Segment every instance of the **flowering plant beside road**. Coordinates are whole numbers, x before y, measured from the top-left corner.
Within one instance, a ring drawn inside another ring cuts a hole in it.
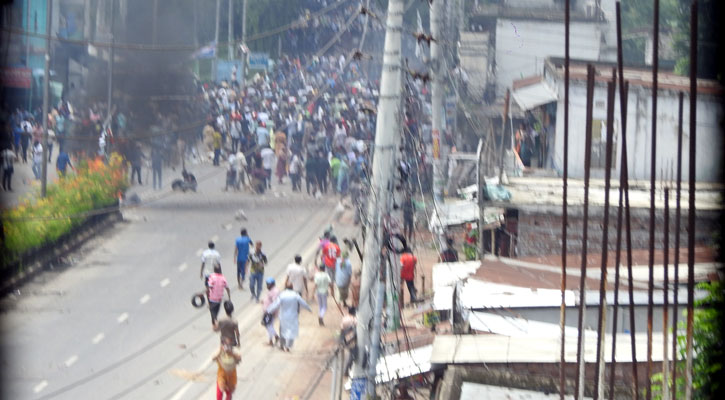
[[[106,164],[101,158],[81,161],[75,174],[70,174],[47,187],[47,196],[43,198],[28,198],[15,207],[3,212],[4,252],[11,261],[22,254],[56,240],[86,220],[89,212],[113,205],[117,202],[118,196],[127,186],[127,180],[121,156],[114,153]]]

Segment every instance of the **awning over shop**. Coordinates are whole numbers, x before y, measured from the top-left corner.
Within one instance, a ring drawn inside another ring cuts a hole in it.
[[[464,223],[473,222],[477,223],[479,218],[479,211],[477,202],[466,200],[460,200],[458,201],[452,201],[437,205],[431,215],[430,226],[434,231],[438,231],[442,227],[446,227],[464,224]],[[495,208],[487,207],[484,211],[484,225],[483,229],[491,229],[499,226],[504,217],[504,210],[501,208]]]
[[[553,88],[545,81],[543,77],[532,77],[513,82],[513,93],[512,93],[514,101],[524,110],[530,110],[534,108],[557,100],[557,94],[554,88]]]

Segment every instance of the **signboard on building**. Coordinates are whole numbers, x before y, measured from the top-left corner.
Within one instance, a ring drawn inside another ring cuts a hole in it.
[[[266,70],[268,66],[269,62],[269,53],[250,53],[248,57],[248,64],[250,70]]]
[[[217,65],[217,72],[216,76],[218,82],[225,81],[230,82],[239,80],[241,71],[242,63],[240,60],[218,60]]]
[[[31,87],[32,74],[30,69],[18,67],[18,68],[6,67],[0,69],[0,86],[5,87],[25,89],[30,89]]]

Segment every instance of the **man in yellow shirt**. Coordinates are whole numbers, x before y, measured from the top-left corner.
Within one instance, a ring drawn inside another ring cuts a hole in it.
[[[215,166],[220,166],[219,158],[220,160],[221,148],[222,138],[221,134],[218,129],[214,129],[214,133],[212,135],[212,143],[214,151],[214,155],[213,164]]]

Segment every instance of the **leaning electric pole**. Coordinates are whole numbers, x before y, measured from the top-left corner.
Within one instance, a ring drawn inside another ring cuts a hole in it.
[[[380,341],[383,288],[382,283],[385,261],[381,258],[384,252],[383,247],[384,228],[383,223],[391,208],[391,194],[394,189],[396,152],[400,141],[401,121],[401,34],[403,18],[403,0],[389,0],[388,7],[380,94],[377,109],[377,119],[371,181],[371,190],[366,227],[367,235],[362,270],[361,293],[358,314],[357,336],[358,352],[353,371],[353,378],[350,398],[356,400],[375,396],[375,379],[377,360],[380,350]]]
[[[441,138],[443,127],[444,116],[443,99],[444,92],[443,81],[440,70],[442,55],[440,44],[442,36],[443,5],[442,0],[432,1],[430,8],[430,23],[431,35],[434,40],[430,42],[430,62],[432,82],[431,99],[432,112],[433,168],[433,194],[435,203],[441,203],[443,200],[443,170]]]
[[[44,61],[43,99],[42,110],[42,151],[41,176],[41,197],[45,197],[47,193],[48,153],[48,125],[49,103],[50,67],[51,39],[52,0],[47,0],[46,5],[46,43]]]

